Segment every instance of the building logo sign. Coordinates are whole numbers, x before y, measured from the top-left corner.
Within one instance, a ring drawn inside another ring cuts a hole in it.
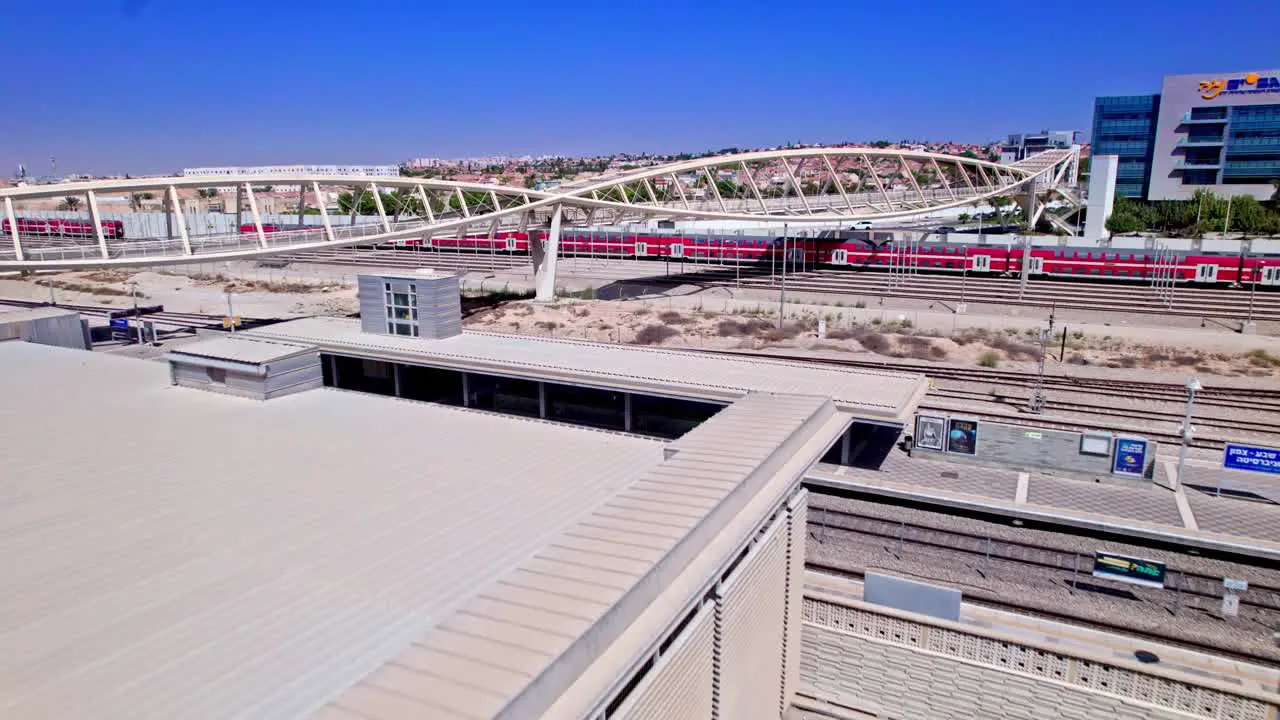
[[[1256,72],[1252,72],[1241,78],[1227,79],[1207,80],[1199,82],[1199,91],[1203,99],[1213,99],[1221,95],[1234,95],[1276,93],[1280,93],[1280,77],[1273,76],[1269,77],[1261,76]]]

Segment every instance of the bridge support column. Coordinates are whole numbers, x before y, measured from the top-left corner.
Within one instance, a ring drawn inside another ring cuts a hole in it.
[[[553,212],[547,237],[542,243],[530,242],[531,253],[534,267],[535,289],[535,300],[539,302],[550,302],[555,300],[555,290],[556,270],[562,213],[562,206],[557,205]]]

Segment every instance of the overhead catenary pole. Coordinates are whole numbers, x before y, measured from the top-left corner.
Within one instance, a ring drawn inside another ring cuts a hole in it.
[[[784,229],[782,247],[782,267],[778,324],[778,328],[782,329],[785,312],[785,291],[788,239],[788,226],[784,223]]]

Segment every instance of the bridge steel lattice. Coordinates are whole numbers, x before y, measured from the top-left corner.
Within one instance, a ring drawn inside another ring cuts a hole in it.
[[[1071,191],[1078,157],[1070,150],[1048,151],[1009,166],[972,158],[898,149],[843,147],[774,150],[700,158],[619,172],[545,190],[412,177],[280,176],[162,177],[90,181],[0,189],[6,241],[0,243],[0,270],[23,271],[159,265],[233,260],[327,248],[478,234],[492,238],[497,231],[538,231],[530,243],[539,300],[553,297],[561,228],[572,225],[619,225],[657,218],[829,224],[909,218],[1009,196],[1018,202],[1033,223],[1042,217],[1063,226],[1065,216],[1045,214],[1045,200],[1055,195],[1073,209],[1082,205]],[[298,194],[286,213],[296,213],[299,226],[316,214],[321,222],[309,228],[282,231],[266,222],[265,188],[283,186]],[[118,238],[108,223],[149,205],[160,207],[165,228]],[[229,229],[201,228],[190,219],[222,198],[234,196],[236,225]],[[85,221],[66,229],[37,231],[25,221],[51,205]],[[334,215],[321,200],[306,206],[308,193],[319,200],[335,190],[349,192],[346,212]]]

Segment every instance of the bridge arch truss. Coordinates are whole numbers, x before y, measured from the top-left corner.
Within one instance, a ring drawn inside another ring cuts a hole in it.
[[[0,270],[78,269],[223,261],[325,248],[537,228],[543,237],[532,249],[540,287],[553,287],[560,228],[569,225],[615,225],[665,219],[841,224],[857,220],[904,219],[1010,196],[1018,198],[1034,222],[1045,209],[1036,199],[1055,194],[1078,207],[1069,189],[1078,159],[1071,151],[1049,151],[1010,166],[973,158],[897,149],[856,147],[787,149],[706,157],[626,170],[545,190],[424,178],[277,175],[168,177],[92,181],[0,189],[4,237],[0,244]],[[348,192],[350,212],[333,213],[325,200],[335,191]],[[266,188],[285,187],[297,197],[281,212],[276,212],[280,193],[264,194]],[[137,221],[139,212],[164,220],[143,228]],[[208,212],[231,201],[236,208],[230,213]]]

